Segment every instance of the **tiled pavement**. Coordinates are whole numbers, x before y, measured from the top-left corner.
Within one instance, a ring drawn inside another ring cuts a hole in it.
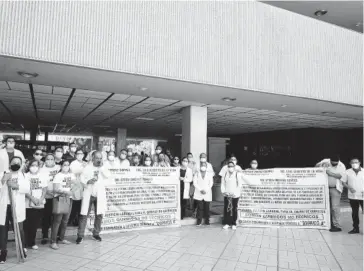
[[[363,270],[363,235],[348,235],[347,231],[351,229],[351,220],[350,213],[343,213],[343,233],[331,233],[327,231],[295,229],[257,228],[238,228],[236,232],[222,230],[220,225],[197,228],[193,226],[187,226],[180,228],[154,230],[104,235],[101,244],[87,238],[81,245],[62,245],[59,251],[53,251],[47,246],[43,246],[37,251],[28,251],[29,256],[25,264],[16,264],[15,253],[11,250],[8,261],[5,265],[0,265],[0,270],[18,271],[71,270],[83,271],[90,270],[103,270],[114,271],[121,270],[134,271],[147,270],[151,271],[188,270],[214,270],[224,271],[228,270],[251,271],[285,271],[289,270],[312,271],[316,270],[321,271],[355,271]],[[70,237],[69,241],[75,241],[75,237]]]

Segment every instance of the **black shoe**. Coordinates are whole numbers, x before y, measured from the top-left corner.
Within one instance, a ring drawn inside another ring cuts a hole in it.
[[[93,239],[99,242],[103,241],[102,240],[100,236],[98,235],[93,235]]]
[[[341,228],[333,227],[328,231],[333,232],[340,232],[343,230]]]
[[[83,242],[83,238],[79,237],[78,237],[76,241],[76,244],[81,244]]]
[[[360,233],[359,228],[355,228],[349,232],[347,233],[352,234],[359,234]]]
[[[4,264],[6,262],[7,254],[7,250],[1,250],[0,255],[0,264]]]
[[[48,237],[44,237],[44,235],[41,241],[41,244],[44,245],[46,245],[48,242]]]

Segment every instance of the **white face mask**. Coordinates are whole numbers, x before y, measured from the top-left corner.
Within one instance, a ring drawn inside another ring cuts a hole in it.
[[[55,164],[54,160],[49,160],[45,161],[46,168],[47,167],[54,167]]]
[[[151,161],[147,160],[146,162],[145,160],[145,165],[148,166],[152,165],[151,164]]]
[[[30,172],[34,174],[37,173],[39,168],[36,166],[31,166],[29,170],[30,170]]]
[[[188,162],[182,162],[182,164],[185,168],[186,167],[188,166]]]
[[[161,152],[160,148],[159,150],[158,148],[156,151],[157,154],[160,154]]]
[[[230,168],[229,166],[228,171],[231,173],[235,171],[235,168],[231,167]]]
[[[115,156],[109,156],[108,159],[110,161],[114,161],[115,160]]]
[[[122,160],[126,159],[126,154],[121,154],[120,157]]]
[[[354,163],[350,165],[353,167],[351,168],[355,169],[359,169],[360,166],[359,163]]]
[[[128,152],[128,156],[132,156],[132,152]]]
[[[207,159],[203,157],[204,158],[200,158],[200,162],[206,162],[207,160]]]
[[[84,155],[82,154],[77,154],[76,157],[77,160],[80,161],[83,159]]]
[[[69,166],[65,166],[63,167],[62,168],[62,172],[67,173],[69,172],[70,167]]]
[[[204,166],[203,166],[199,169],[203,172],[204,172],[208,169]]]
[[[7,148],[12,149],[15,147],[15,143],[8,143],[6,144]]]
[[[258,165],[259,164],[251,164],[251,168],[253,169],[257,169]]]
[[[56,152],[55,155],[56,158],[61,159],[63,157],[63,153],[61,152]]]
[[[237,162],[236,160],[235,160],[231,160],[231,162],[233,162],[236,166]]]
[[[77,149],[76,147],[71,147],[70,150],[71,152],[75,153]]]

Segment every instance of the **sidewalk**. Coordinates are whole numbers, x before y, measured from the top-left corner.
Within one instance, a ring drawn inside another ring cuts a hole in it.
[[[208,227],[185,226],[180,228],[163,229],[104,235],[101,243],[96,242],[87,237],[81,245],[61,245],[59,251],[53,251],[47,246],[40,246],[39,251],[29,251],[26,263],[22,264],[16,264],[14,244],[10,243],[8,262],[4,265],[0,265],[0,270],[18,271],[69,270],[85,271],[94,270],[117,271],[117,270],[134,271],[146,270],[151,271],[207,270],[225,271],[229,270],[244,271],[285,271],[289,270],[310,271],[363,271],[363,234],[357,235],[346,234],[351,228],[351,214],[347,212],[342,215],[343,233],[331,233],[327,231],[296,229],[298,230],[269,228],[239,228],[235,232],[231,230],[225,231],[218,224]],[[75,237],[68,237],[70,241],[75,242]]]

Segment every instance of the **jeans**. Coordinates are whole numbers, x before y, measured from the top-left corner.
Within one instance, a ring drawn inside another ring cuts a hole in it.
[[[52,225],[53,213],[52,214],[53,208],[53,199],[46,199],[46,202],[43,210],[42,225],[42,234],[44,239],[47,239],[49,235],[49,229],[50,229]]]
[[[51,235],[51,243],[56,243],[57,241],[57,235],[59,236],[60,240],[64,240],[65,235],[69,218],[71,212],[72,206],[72,198],[69,210],[67,214],[53,214],[53,219]]]
[[[358,216],[359,211],[359,207],[360,205],[363,211],[363,200],[354,200],[350,199],[350,203],[352,210],[352,215],[353,225],[354,229],[359,229],[359,214]]]
[[[104,215],[97,215],[97,197],[95,197],[91,196],[90,198],[89,207],[87,215],[80,215],[79,225],[78,232],[78,237],[83,238],[84,236],[85,231],[86,227],[87,219],[90,213],[93,204],[94,208],[95,216],[94,223],[93,236],[97,236],[99,235],[101,231],[101,227],[103,216]]]
[[[224,197],[224,223],[222,224],[232,226],[232,225],[236,226],[237,216],[237,208],[239,200],[239,198],[232,198],[232,202],[231,211],[229,209],[229,211],[227,210],[229,201],[227,197]]]
[[[204,200],[195,200],[197,203],[197,224],[201,224],[203,217],[205,220],[205,224],[208,225],[209,225],[209,219],[210,217],[209,212],[210,202],[208,202]]]
[[[341,215],[340,205],[341,193],[335,188],[329,188],[330,202],[330,211],[331,223],[331,227],[341,228],[340,227],[340,213]]]
[[[35,245],[35,242],[37,230],[40,225],[42,216],[43,216],[44,210],[42,209],[31,208],[27,208],[26,211],[26,219],[24,223],[25,241],[27,247],[31,247]]]
[[[6,216],[5,221],[5,225],[0,225],[0,250],[2,251],[7,249],[8,235],[8,234],[10,223],[11,222],[13,228],[14,228],[11,207],[10,205],[7,205]],[[22,246],[25,247],[25,242],[24,233],[23,222],[18,222]]]

